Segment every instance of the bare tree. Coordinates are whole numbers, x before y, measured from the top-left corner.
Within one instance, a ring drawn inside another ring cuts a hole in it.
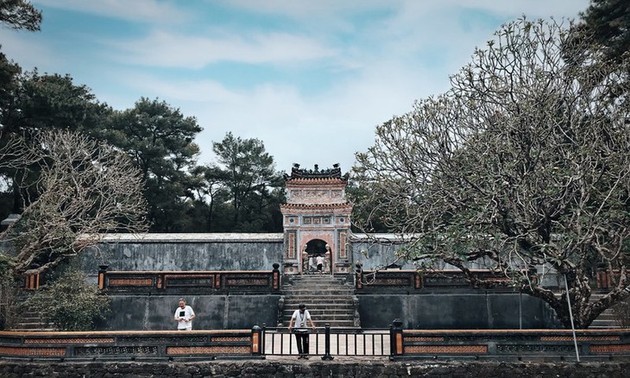
[[[382,221],[390,230],[413,237],[404,250],[405,258],[415,259],[419,265],[429,267],[444,262],[460,269],[475,287],[492,287],[497,282],[477,276],[471,267],[486,268],[508,278],[513,286],[548,303],[566,327],[571,325],[564,283],[554,290],[543,283],[549,271],[566,279],[576,327],[587,328],[599,314],[628,295],[627,267],[630,250],[630,153],[629,104],[609,94],[629,81],[621,79],[628,67],[612,67],[607,61],[591,59],[588,64],[576,65],[572,55],[585,51],[561,24],[521,19],[503,26],[485,48],[476,50],[472,62],[451,78],[453,88],[443,95],[419,101],[410,113],[390,120],[377,128],[375,144],[365,153],[357,154],[358,163],[355,169],[371,192],[370,202],[377,208],[373,213],[386,214]],[[598,301],[590,304],[591,288],[589,281],[594,263],[602,263],[617,273],[614,287]],[[533,267],[538,267],[538,275],[532,275]]]
[[[81,134],[67,131],[47,131],[38,135],[29,143],[16,139],[0,153],[3,164],[28,169],[37,166],[41,173],[34,184],[37,195],[23,211],[19,220],[0,234],[0,239],[10,242],[14,250],[14,274],[35,273],[54,267],[64,260],[99,242],[101,235],[109,231],[126,232],[140,232],[146,229],[145,217],[146,203],[143,197],[143,185],[141,173],[125,154],[108,145],[94,141]]]

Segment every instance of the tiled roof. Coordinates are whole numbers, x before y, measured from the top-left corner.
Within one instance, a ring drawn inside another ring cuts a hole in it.
[[[324,184],[336,184],[346,186],[346,181],[342,179],[336,178],[293,178],[287,180],[286,183],[288,185],[311,185],[315,184],[319,185]]]
[[[289,203],[280,205],[281,208],[300,209],[315,209],[324,208],[328,209],[337,208],[349,208],[353,206],[348,202],[343,203],[318,204]]]

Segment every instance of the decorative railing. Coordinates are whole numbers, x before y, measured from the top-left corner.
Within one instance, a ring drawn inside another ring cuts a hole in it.
[[[235,292],[279,292],[281,287],[281,280],[279,268],[279,264],[274,264],[274,269],[270,271],[108,271],[106,266],[100,266],[98,277],[98,283],[99,289],[104,290],[108,293],[132,293],[136,292],[163,293],[212,293]]]
[[[448,270],[424,272],[412,270],[389,269],[374,271],[364,271],[358,268],[355,274],[355,286],[358,293],[369,292],[405,290],[409,291],[418,290],[426,288],[439,289],[470,288],[471,286],[462,272],[458,270]],[[485,270],[471,270],[475,275],[481,279],[494,282],[497,288],[508,288],[510,282],[508,278],[497,273]],[[534,274],[531,279],[536,279]]]
[[[575,359],[579,356],[586,359],[611,359],[615,357],[630,357],[630,329],[584,329],[576,330],[574,339],[572,329],[537,329],[517,330],[513,329],[495,330],[431,330],[401,329],[402,322],[395,320],[391,328],[391,359],[418,358],[451,358],[457,356],[492,359],[521,359],[542,358]]]
[[[369,329],[337,327],[331,328],[327,323],[324,327],[320,327],[308,335],[309,341],[309,354],[313,356],[322,356],[322,360],[331,360],[336,356],[363,356],[386,357],[390,356],[390,329]],[[281,356],[298,355],[298,351],[295,336],[284,327],[263,327],[263,355]]]
[[[405,359],[430,359],[434,360],[460,358],[497,360],[514,359],[546,359],[567,360],[576,359],[579,353],[580,359],[609,360],[619,357],[627,358],[630,354],[630,329],[603,329],[577,330],[574,340],[572,330],[562,329],[534,329],[522,330],[516,329],[494,330],[432,330],[402,329],[402,322],[395,320],[389,330],[385,329],[332,328],[327,325],[309,334],[309,355],[320,356],[324,360],[331,360],[336,356],[363,356],[388,357],[392,360]],[[263,355],[298,355],[295,338],[286,328],[263,327],[262,350]]]
[[[259,358],[262,354],[261,343],[262,335],[261,328],[255,326],[252,330],[181,331],[109,331],[79,332],[0,332],[0,358],[48,359],[67,360],[77,359],[100,360],[209,359],[228,357]]]
[[[363,356],[384,357],[394,360],[414,359],[449,360],[456,358],[470,358],[482,360],[578,360],[602,360],[627,359],[630,355],[630,329],[597,329],[575,330],[575,337],[571,330],[562,329],[494,330],[431,330],[403,329],[400,321],[394,321],[389,330],[379,329],[331,328],[327,325],[310,335],[310,354],[330,361],[336,356]],[[267,355],[298,355],[294,336],[285,329],[254,327],[250,330],[179,331],[105,331],[83,332],[0,332],[0,358],[39,360],[139,360],[179,360],[233,358],[263,358]]]

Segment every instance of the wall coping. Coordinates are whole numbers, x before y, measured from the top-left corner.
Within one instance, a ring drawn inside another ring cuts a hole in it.
[[[141,234],[119,233],[110,233],[101,235],[99,243],[171,243],[195,243],[218,242],[284,242],[284,233],[149,233]]]

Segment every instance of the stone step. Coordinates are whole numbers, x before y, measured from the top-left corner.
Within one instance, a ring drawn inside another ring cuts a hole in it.
[[[342,321],[353,322],[354,318],[353,316],[345,315],[323,315],[311,314],[312,318],[314,322],[318,323],[325,322],[338,321]],[[290,321],[291,314],[287,315],[285,315],[283,319],[285,320],[285,321],[287,325]]]
[[[308,308],[318,304],[327,305],[351,305],[354,303],[352,298],[345,298],[341,297],[337,298],[329,298],[323,299],[320,297],[290,297],[292,298],[285,297],[284,306],[288,307],[292,306],[296,308],[301,304],[305,304]]]
[[[281,316],[284,326],[289,325],[291,316],[301,303],[306,304],[308,310],[312,316],[315,323],[319,328],[328,323],[331,327],[354,327],[355,313],[354,302],[355,288],[346,281],[345,277],[337,277],[330,275],[315,274],[292,277],[285,282],[282,289],[284,297],[284,306]]]
[[[25,329],[34,330],[45,329],[50,328],[49,324],[44,322],[35,321],[33,322],[21,322],[13,328],[14,330],[19,328],[20,329]]]
[[[351,290],[327,289],[325,290],[301,289],[293,289],[289,290],[282,291],[285,296],[302,296],[306,295],[313,296],[353,296],[355,291]]]
[[[341,310],[319,309],[313,309],[308,309],[309,313],[313,316],[317,315],[318,316],[350,316],[354,314],[353,310],[352,312],[345,310]],[[291,316],[295,310],[285,309],[283,312],[283,316]]]
[[[284,293],[284,298],[323,298],[327,299],[346,298],[350,298],[354,297],[354,293],[348,294],[323,294],[315,292],[301,292],[297,293]]]
[[[318,308],[343,309],[353,309],[354,302],[348,300],[331,302],[310,301],[290,300],[285,300],[284,304],[284,308],[289,308],[298,309],[299,304],[305,304],[307,309]]]
[[[312,304],[306,303],[306,307],[309,311],[314,310],[321,311],[323,310],[339,312],[343,311],[350,312],[354,310],[353,304],[337,304],[333,305],[321,304]],[[298,304],[285,304],[283,310],[290,311],[292,312],[298,309]]]
[[[288,289],[296,287],[303,288],[313,287],[320,288],[328,288],[326,287],[335,288],[343,288],[354,289],[354,286],[343,283],[337,282],[294,282],[288,283],[283,285],[283,287]]]
[[[290,285],[297,285],[306,284],[311,285],[318,284],[329,285],[327,284],[342,285],[350,285],[350,283],[344,280],[336,279],[329,279],[318,277],[311,279],[295,279],[285,280],[284,283]]]

